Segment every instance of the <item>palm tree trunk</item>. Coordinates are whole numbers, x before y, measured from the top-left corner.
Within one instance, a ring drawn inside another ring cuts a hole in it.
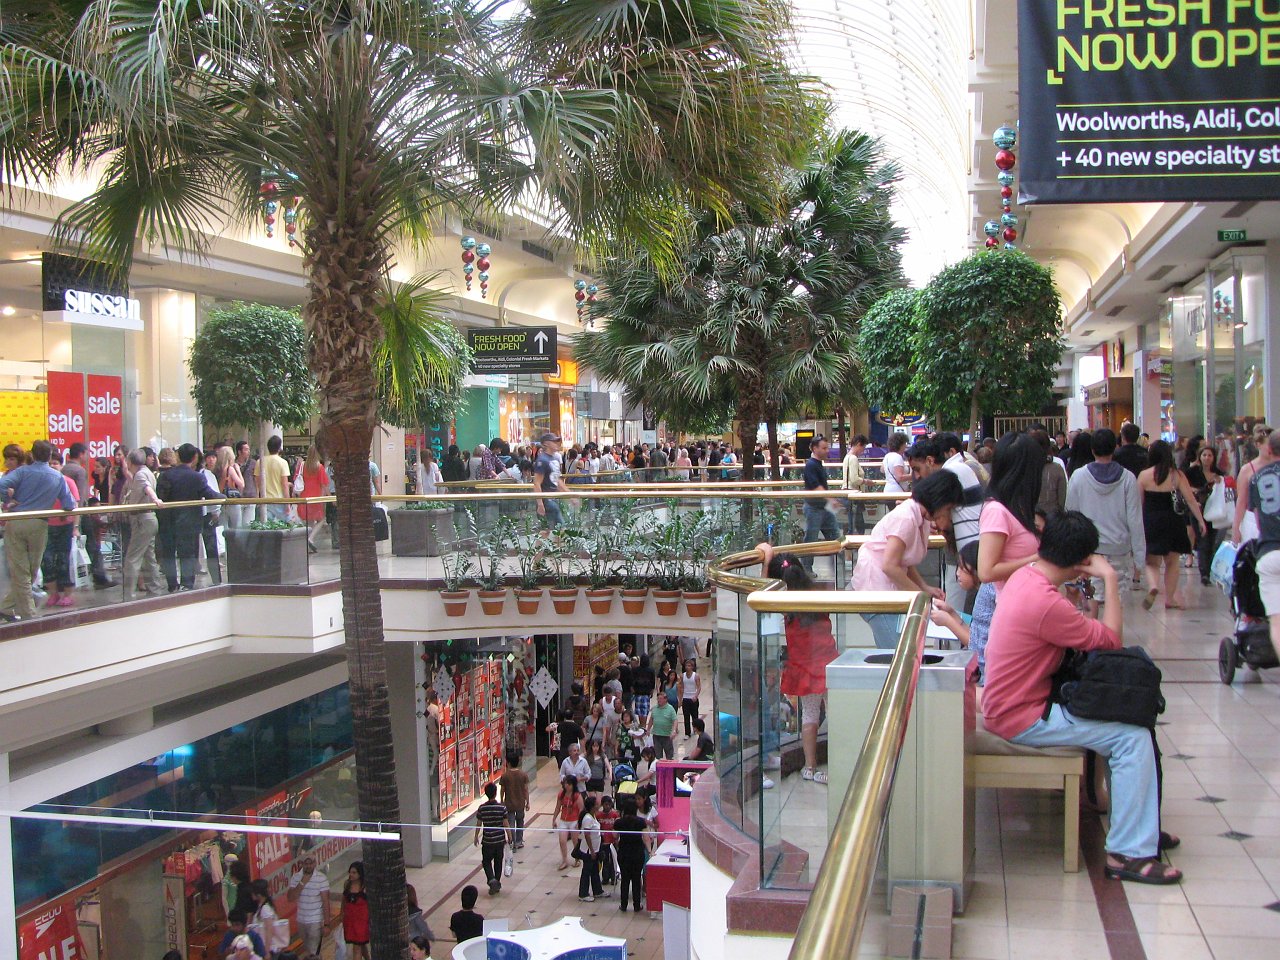
[[[340,536],[340,573],[360,820],[394,826],[401,822],[396,784],[378,564],[373,530],[369,456],[376,418],[375,377],[371,358],[378,328],[374,313],[383,262],[378,243],[357,219],[335,202],[329,228],[308,230],[309,297],[303,312],[311,338],[311,361],[323,406],[319,442],[329,457],[335,485]],[[371,956],[378,958],[404,958],[408,954],[404,856],[401,842],[367,841],[362,844],[371,922]],[[317,212],[316,221],[325,224],[326,218]]]
[[[785,479],[781,474],[780,453],[778,439],[777,419],[771,416],[766,422],[769,451],[769,460],[772,479],[777,480]]]

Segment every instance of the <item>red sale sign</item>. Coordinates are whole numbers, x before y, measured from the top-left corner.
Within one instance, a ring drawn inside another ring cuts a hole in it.
[[[86,416],[88,437],[88,452],[91,457],[110,457],[114,446],[121,442],[123,432],[122,377],[90,374],[87,378]]]
[[[288,835],[258,833],[249,833],[248,841],[251,860],[251,873],[254,878],[269,878],[288,865],[291,855]],[[258,805],[256,810],[249,811],[249,822],[263,825],[280,825],[290,814],[290,794],[282,790]]]
[[[70,904],[64,903],[52,908],[21,927],[19,931],[19,960],[85,960],[86,954],[78,932],[74,910]]]
[[[85,442],[87,433],[85,410],[85,377],[82,373],[51,371],[47,374],[48,436],[51,443],[64,454],[73,442]]]

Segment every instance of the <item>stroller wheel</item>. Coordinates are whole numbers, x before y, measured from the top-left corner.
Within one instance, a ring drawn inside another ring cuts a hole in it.
[[[1220,678],[1223,683],[1228,685],[1232,683],[1239,661],[1234,637],[1225,637],[1220,644],[1218,661]]]

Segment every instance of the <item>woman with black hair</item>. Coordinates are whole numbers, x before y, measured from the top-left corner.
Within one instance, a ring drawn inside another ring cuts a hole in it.
[[[1225,481],[1225,476],[1218,466],[1218,457],[1212,445],[1203,443],[1197,446],[1195,459],[1185,467],[1186,478],[1195,492],[1202,516],[1208,500],[1216,485]],[[1206,521],[1204,534],[1200,536],[1195,546],[1202,586],[1210,585],[1210,570],[1213,557],[1224,530],[1217,529]],[[1188,524],[1192,518],[1187,517]]]
[[[1036,532],[1035,513],[1041,489],[1044,459],[1041,445],[1027,433],[1008,433],[997,443],[991,466],[991,480],[979,522],[979,577],[982,583],[993,583],[998,594],[1011,574],[1035,559],[1039,541]]]
[[[801,772],[802,778],[822,785],[828,782],[827,773],[818,768],[817,753],[818,730],[827,690],[825,668],[838,654],[829,614],[823,613],[788,613],[784,618],[787,655],[781,678],[780,688],[784,696],[798,698],[800,704],[801,734],[804,762]],[[815,589],[814,582],[797,557],[789,553],[773,554],[770,543],[761,543],[756,548],[766,562],[767,576],[785,583],[787,590],[804,591]]]
[[[1166,609],[1182,609],[1184,604],[1179,591],[1179,555],[1189,554],[1192,550],[1188,525],[1188,514],[1194,519],[1197,531],[1203,533],[1205,526],[1199,503],[1186,476],[1176,467],[1172,448],[1167,441],[1160,440],[1151,444],[1148,451],[1148,467],[1138,475],[1138,485],[1143,497],[1143,518],[1147,552],[1145,567],[1148,591],[1143,601],[1143,609],[1151,609],[1160,591],[1162,577]]]
[[[868,540],[859,550],[856,564],[850,582],[850,589],[868,591],[925,591],[938,599],[944,599],[944,593],[940,588],[927,585],[916,567],[927,555],[930,534],[935,530],[951,537],[952,509],[964,502],[963,485],[952,471],[940,470],[914,483],[910,499],[902,502],[877,522]],[[870,626],[877,647],[894,648],[898,642],[900,617],[896,614],[861,614]]]
[[[1094,462],[1095,458],[1092,448],[1092,433],[1082,430],[1076,435],[1071,444],[1070,451],[1066,466],[1068,478],[1078,469],[1090,463]]]

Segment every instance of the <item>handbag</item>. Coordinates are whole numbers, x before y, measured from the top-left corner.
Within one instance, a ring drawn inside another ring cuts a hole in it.
[[[1226,490],[1223,481],[1214,485],[1206,501],[1203,513],[1204,518],[1207,523],[1219,528],[1229,525],[1233,518],[1232,511],[1227,502]]]

